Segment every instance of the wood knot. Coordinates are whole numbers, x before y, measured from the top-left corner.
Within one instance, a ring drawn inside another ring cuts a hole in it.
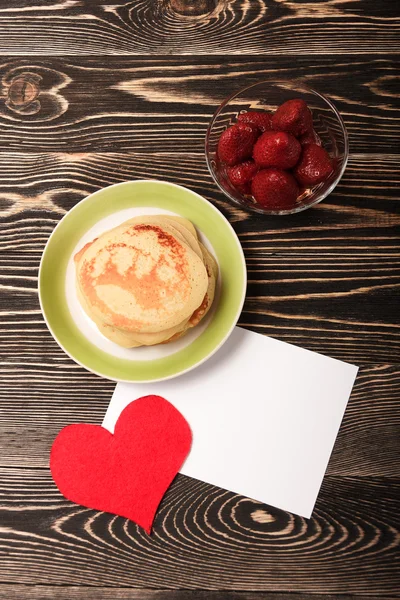
[[[20,65],[21,61],[17,61],[3,74],[0,68],[0,95],[5,99],[0,104],[0,115],[5,110],[11,111],[20,119],[26,122],[40,122],[52,120],[61,116],[68,108],[68,102],[61,90],[67,86],[71,80],[66,74],[42,65]]]
[[[275,521],[275,517],[271,514],[265,510],[257,509],[259,510],[252,511],[251,516],[254,521],[258,523],[271,523]]]
[[[39,75],[34,73],[22,73],[11,80],[8,90],[7,99],[6,103],[8,107],[17,111],[18,112],[22,109],[27,108],[35,102],[40,92],[40,82],[43,78]]]
[[[211,13],[214,11],[218,3],[218,0],[169,0],[171,9],[178,14],[190,17],[199,16]]]

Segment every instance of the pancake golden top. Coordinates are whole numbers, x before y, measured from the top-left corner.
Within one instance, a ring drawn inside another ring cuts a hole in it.
[[[79,289],[94,317],[111,326],[131,332],[157,332],[177,325],[188,319],[202,302],[208,287],[208,277],[206,267],[201,259],[178,232],[174,235],[175,230],[155,223],[132,223],[128,221],[120,226],[105,233],[91,243],[86,245],[75,257],[77,268],[77,281]]]

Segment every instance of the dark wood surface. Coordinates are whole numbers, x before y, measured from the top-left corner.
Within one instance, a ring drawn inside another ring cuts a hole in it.
[[[106,0],[0,0],[0,599],[283,600],[369,600],[399,597],[400,432],[399,243],[399,26],[397,2],[364,0],[343,1],[257,0]],[[62,426],[79,421],[101,423],[115,385],[81,369],[61,351],[48,332],[40,312],[37,294],[38,265],[45,243],[58,220],[84,196],[110,183],[146,177],[163,179],[188,186],[214,203],[231,220],[245,251],[250,282],[240,325],[361,366],[312,518],[308,521],[203,483],[179,475],[162,502],[151,539],[127,520],[79,507],[65,500],[55,488],[48,469],[49,446]],[[317,207],[289,218],[262,218],[229,206],[207,172],[203,149],[206,126],[219,101],[245,84],[276,77],[300,78],[331,97],[343,115],[350,137],[350,160],[343,179],[333,193]]]
[[[0,56],[0,79],[7,102],[0,105],[0,148],[14,151],[89,152],[93,151],[180,152],[200,154],[203,163],[205,131],[212,114],[222,100],[236,90],[263,79],[282,77],[289,79],[300,78],[332,99],[344,117],[349,134],[352,153],[397,153],[400,133],[395,83],[400,76],[399,56],[393,53],[380,58],[374,54],[358,56],[351,54],[295,57],[287,56],[246,56],[134,57],[118,56],[98,57],[58,57]],[[151,173],[152,165],[147,162],[141,163],[144,173]],[[27,82],[24,89],[19,83],[22,74]]]
[[[395,0],[354,0],[350,1],[316,0],[305,2],[300,0],[187,0],[41,0],[0,0],[0,26],[2,30],[2,46],[4,54],[28,54],[37,56],[83,54],[103,55],[194,54],[207,55],[224,54],[303,55],[341,55],[348,51],[359,54],[368,53],[372,50],[383,55],[398,46],[398,6]]]

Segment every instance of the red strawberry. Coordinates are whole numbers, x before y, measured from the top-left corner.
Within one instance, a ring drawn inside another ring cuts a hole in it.
[[[272,117],[272,126],[274,130],[288,132],[297,137],[305,133],[312,128],[313,124],[311,111],[309,109],[305,101],[301,99],[293,99],[282,104],[276,111]]]
[[[304,146],[301,158],[293,173],[299,183],[304,186],[312,186],[322,182],[327,179],[334,169],[332,160],[324,148],[316,144],[309,144]]]
[[[228,177],[233,185],[242,191],[246,189],[246,193],[249,193],[249,188],[247,184],[249,184],[259,168],[254,162],[253,160],[249,160],[231,167],[227,167],[227,173]]]
[[[253,124],[262,132],[269,130],[271,130],[272,126],[271,121],[271,116],[269,113],[262,111],[251,111],[239,114],[237,118],[238,122],[249,123]]]
[[[218,144],[218,155],[221,161],[224,162],[230,166],[237,164],[251,156],[253,148],[259,134],[259,130],[254,125],[243,123],[239,123],[225,130],[220,137]]]
[[[299,188],[295,179],[290,173],[279,169],[270,168],[258,172],[253,178],[251,186],[252,193],[256,201],[264,207],[269,209],[278,210],[290,209],[294,206],[299,193]]]
[[[301,151],[301,146],[297,139],[289,133],[283,132],[277,132],[271,131],[263,133],[255,144],[253,152],[253,157],[257,164],[263,167],[274,167],[284,169],[289,169],[295,166],[300,157]]]
[[[249,182],[243,185],[236,186],[236,188],[243,196],[251,195],[251,182]]]
[[[321,144],[320,138],[318,136],[314,129],[311,129],[311,130],[307,132],[298,138],[298,140],[302,146],[309,144],[316,144],[320,146]]]

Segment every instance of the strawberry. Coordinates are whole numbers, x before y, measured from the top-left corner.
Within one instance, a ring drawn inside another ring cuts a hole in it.
[[[299,183],[304,186],[312,186],[322,182],[327,179],[334,169],[332,160],[324,148],[316,144],[309,144],[303,147],[302,156],[293,173]]]
[[[251,157],[253,147],[259,134],[259,130],[254,125],[243,123],[239,123],[225,130],[220,137],[218,144],[218,155],[221,161],[231,166],[239,163],[247,158]]]
[[[246,190],[246,193],[249,193],[250,189],[248,185],[258,170],[258,167],[253,160],[248,160],[231,167],[227,167],[227,174],[229,179],[233,185],[242,191]]]
[[[291,208],[295,205],[299,192],[299,188],[295,179],[290,173],[279,169],[270,168],[258,172],[253,178],[251,186],[251,190],[255,200],[265,208],[276,210],[282,210]]]
[[[296,137],[302,135],[311,129],[313,125],[312,115],[305,101],[301,99],[293,99],[282,104],[276,111],[272,117],[272,129],[279,131],[285,131],[290,133]]]
[[[282,169],[289,169],[295,166],[300,157],[301,151],[301,146],[297,139],[289,133],[271,131],[263,133],[255,144],[253,152],[253,157],[256,163],[262,167],[274,167]]]
[[[307,132],[299,137],[298,140],[302,146],[309,144],[316,144],[320,146],[321,142],[319,137],[313,128]]]
[[[239,114],[237,118],[238,122],[249,123],[253,124],[262,132],[269,130],[271,130],[272,126],[271,121],[271,116],[269,113],[262,111],[250,111],[243,113]]]
[[[243,185],[240,185],[236,186],[236,188],[242,195],[247,196],[251,195],[251,181]]]

